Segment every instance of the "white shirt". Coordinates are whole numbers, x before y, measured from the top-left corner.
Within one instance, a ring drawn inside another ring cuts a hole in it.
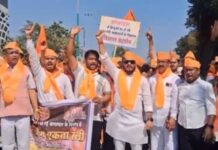
[[[95,85],[95,90],[98,97],[102,97],[105,93],[111,93],[111,87],[109,81],[107,79],[97,72],[93,74]],[[86,97],[79,95],[79,91],[81,82],[85,76],[86,74],[83,66],[82,66],[79,62],[77,67],[73,72],[73,73],[75,77],[75,95],[76,97],[81,99],[85,99]],[[95,104],[94,119],[94,120],[98,121],[102,121],[102,119],[99,112],[102,106],[98,104]]]
[[[40,62],[35,50],[32,40],[27,40],[26,46],[28,51],[30,60],[31,68],[35,78],[37,88],[38,96],[39,101],[42,105],[47,103],[56,102],[58,101],[55,94],[53,89],[51,87],[50,90],[48,93],[44,93],[43,89],[44,81],[46,77],[46,75],[45,71],[40,64]],[[61,73],[58,77],[55,78],[55,80],[59,89],[61,93],[64,97],[66,99],[73,99],[75,98],[73,92],[70,80],[69,79],[65,74]]]
[[[203,127],[206,123],[206,120],[208,115],[215,115],[216,113],[215,103],[216,101],[215,96],[212,85],[209,83],[199,78],[197,80],[192,83],[189,83],[185,82],[180,85],[178,89],[179,91],[178,95],[179,109],[178,123],[182,126],[187,129],[195,129]]]
[[[177,102],[177,98],[178,90],[177,85],[179,84],[180,78],[176,74],[172,73],[172,74],[165,78],[164,79],[164,104],[162,108],[157,108],[155,105],[155,91],[157,79],[156,81],[156,75],[153,76],[149,79],[150,83],[152,96],[153,104],[154,111],[153,112],[154,125],[156,126],[163,127],[167,118],[167,117],[171,117],[175,119],[177,119],[177,109],[178,107]]]
[[[111,91],[110,83],[109,82],[107,79],[97,72],[93,74],[94,79],[95,83],[95,89],[97,96],[103,96],[104,93],[110,93]],[[75,77],[75,96],[78,97],[79,97],[79,89],[81,81],[82,81],[86,74],[85,75],[85,71],[84,68],[79,62],[77,67],[73,72],[73,73]]]
[[[145,126],[143,118],[143,111],[146,112],[151,112],[153,111],[151,98],[149,82],[146,78],[142,77],[140,85],[135,102],[135,104],[132,110],[128,110],[122,107],[120,103],[120,98],[118,90],[118,76],[120,71],[112,62],[107,53],[103,54],[105,55],[101,55],[102,62],[104,65],[106,69],[113,79],[114,81],[115,94],[114,96],[115,106],[114,110],[110,115],[108,118],[107,123],[106,132],[115,139],[119,140],[133,144],[142,144],[147,143],[147,134],[145,130]],[[127,77],[127,85],[129,89],[133,79],[131,75]],[[126,97],[126,100],[128,100],[128,97]]]

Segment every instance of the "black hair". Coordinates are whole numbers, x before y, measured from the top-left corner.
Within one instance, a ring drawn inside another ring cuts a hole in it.
[[[86,51],[84,56],[85,58],[86,59],[87,59],[89,55],[95,55],[97,60],[99,60],[99,53],[95,50],[91,50],[93,49]]]
[[[140,71],[141,73],[144,72],[148,72],[149,71],[151,67],[147,64],[145,64],[141,67]]]

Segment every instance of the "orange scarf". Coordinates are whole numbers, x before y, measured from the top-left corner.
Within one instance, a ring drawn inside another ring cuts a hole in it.
[[[172,72],[170,68],[167,68],[165,72],[161,74],[158,73],[158,71],[156,75],[157,81],[155,91],[155,98],[156,96],[155,102],[155,106],[158,108],[162,108],[164,104],[164,78],[165,78],[172,74]]]
[[[14,67],[10,73],[8,70],[8,64],[4,59],[1,63],[0,70],[1,73],[0,78],[2,86],[2,90],[3,100],[4,101],[6,105],[12,104],[15,97],[16,92],[21,79],[25,70],[25,68],[23,64],[21,59],[19,59],[17,64]]]
[[[60,90],[55,80],[55,78],[57,78],[62,72],[63,71],[59,70],[52,72],[52,73],[45,70],[46,74],[46,77],[44,81],[44,92],[47,93],[49,92],[51,87],[52,87],[55,93],[57,99],[59,100],[63,100],[64,98],[60,91]]]
[[[118,89],[121,103],[121,107],[122,107],[128,110],[132,110],[135,104],[136,100],[136,99],[140,85],[141,81],[141,77],[142,77],[138,69],[136,69],[133,74],[132,77],[132,79],[129,90],[128,88],[127,81],[127,77],[126,73],[122,70],[119,72],[118,79]]]
[[[81,82],[80,85],[79,95],[82,96],[84,96],[89,99],[92,99],[97,96],[95,88],[95,81],[93,75],[93,74],[97,72],[97,70],[93,70],[93,71],[88,69],[88,68],[85,67],[85,76]]]

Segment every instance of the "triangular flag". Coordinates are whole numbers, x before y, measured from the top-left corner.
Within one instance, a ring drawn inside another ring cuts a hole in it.
[[[187,59],[185,58],[190,58],[196,60],[196,57],[195,57],[193,52],[190,50],[186,53],[186,54],[184,58]]]
[[[129,20],[135,21],[136,19],[132,10],[128,10],[128,12],[126,16],[125,15],[124,19]]]
[[[44,42],[47,46],[46,33],[44,25],[40,25],[40,30],[36,44],[36,51],[39,56],[41,53],[41,46]]]

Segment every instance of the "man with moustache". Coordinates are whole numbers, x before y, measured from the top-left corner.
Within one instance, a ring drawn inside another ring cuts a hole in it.
[[[2,146],[3,150],[14,150],[15,148],[19,150],[29,150],[29,138],[30,120],[30,116],[33,115],[33,118],[36,122],[39,118],[39,115],[37,99],[36,88],[34,80],[32,75],[28,67],[23,64],[21,58],[22,50],[18,46],[17,42],[8,42],[3,48],[3,58],[5,58],[1,61],[0,68],[0,110],[1,128],[1,132]]]
[[[212,84],[201,79],[200,76],[200,68],[201,64],[197,61],[193,53],[189,50],[189,57],[186,56],[184,62],[184,76],[185,81],[179,86],[178,91],[178,99],[179,107],[178,120],[179,128],[178,126],[179,136],[179,144],[180,150],[210,150],[211,146],[211,142],[214,140],[213,129],[213,125],[216,113],[216,104],[215,95],[213,89]]]
[[[58,60],[58,56],[55,52],[54,50],[48,48],[43,45],[42,46],[41,59],[43,64],[40,64],[40,62],[35,49],[34,44],[32,40],[32,34],[34,27],[34,25],[29,25],[31,26],[26,27],[25,31],[27,40],[26,42],[27,52],[29,53],[29,57],[31,68],[35,78],[36,82],[38,97],[40,104],[42,105],[47,103],[56,102],[66,99],[72,99],[75,97],[74,96],[71,84],[69,79],[64,73],[63,74],[61,69],[57,67]]]
[[[149,79],[150,81],[151,90],[153,102],[153,106],[154,110],[153,112],[154,126],[151,131],[151,149],[154,150],[176,150],[177,148],[177,137],[175,137],[175,132],[177,116],[177,96],[178,92],[177,88],[177,84],[179,80],[179,77],[171,71],[170,66],[170,57],[169,52],[158,52],[157,55],[157,70],[156,74]]]
[[[91,146],[91,150],[95,150],[100,149],[100,145],[101,133],[103,126],[103,119],[101,116],[100,111],[104,105],[105,105],[109,102],[111,95],[111,89],[109,81],[105,78],[99,73],[100,65],[99,55],[97,51],[93,50],[89,50],[85,52],[84,59],[84,64],[81,64],[78,62],[73,54],[75,49],[75,36],[79,33],[81,29],[78,27],[73,27],[71,30],[71,35],[67,49],[67,53],[68,61],[70,67],[75,77],[75,96],[81,99],[85,99],[90,100],[95,103],[95,107],[93,123],[92,140]]]
[[[150,88],[147,79],[142,76],[137,68],[136,60],[134,54],[130,52],[125,52],[125,53],[122,59],[122,68],[118,69],[113,63],[108,55],[104,46],[103,39],[103,32],[99,31],[96,35],[102,62],[106,69],[113,79],[114,81],[115,94],[114,97],[114,110],[108,118],[107,122],[106,131],[109,135],[113,137],[116,150],[125,150],[125,144],[128,143],[130,144],[132,150],[142,150],[142,145],[148,143],[148,138],[146,130],[151,129],[153,124],[152,121],[152,105],[150,92]],[[143,116],[143,112],[145,112],[146,121],[144,124]]]

